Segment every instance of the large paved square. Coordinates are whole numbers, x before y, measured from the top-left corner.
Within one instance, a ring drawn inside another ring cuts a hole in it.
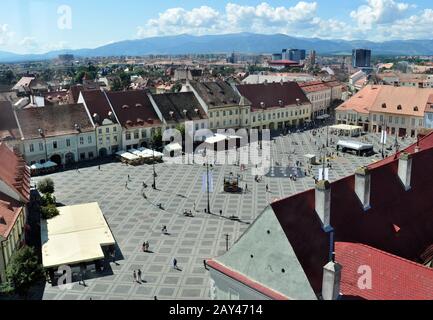
[[[118,244],[123,259],[112,265],[113,275],[86,281],[86,288],[75,282],[73,289],[64,291],[46,284],[43,299],[153,299],[155,295],[160,299],[209,299],[208,272],[204,269],[203,260],[220,255],[226,251],[225,234],[229,236],[230,247],[271,201],[314,187],[312,175],[293,181],[283,174],[265,176],[260,183],[255,182],[249,170],[240,173],[239,167],[230,165],[215,166],[213,173],[214,191],[211,195],[211,210],[218,215],[209,215],[203,212],[207,205],[207,197],[202,186],[202,178],[205,171],[204,166],[161,164],[156,165],[158,190],[147,188],[145,192],[147,199],[143,197],[143,182],[150,186],[152,178],[152,166],[145,165],[134,167],[115,162],[100,166],[101,170],[95,167],[57,173],[49,176],[55,181],[57,201],[65,205],[70,205],[98,201]],[[318,147],[326,143],[326,136],[323,128],[318,136],[313,136],[310,131],[277,138],[271,145],[273,163],[279,167],[295,166],[296,161],[305,162],[304,154],[312,153],[319,155]],[[380,159],[380,153],[372,157],[359,157],[348,155],[333,158],[329,179],[333,181],[353,173],[356,168]],[[248,184],[248,192],[241,194],[228,194],[223,192],[223,178],[231,172],[241,174],[243,187]],[[376,151],[380,150],[378,135],[369,134],[361,139],[374,143]],[[133,283],[132,271],[142,269],[143,284]],[[197,211],[193,218],[183,216],[184,210],[193,210],[194,203]],[[141,252],[142,241],[149,241],[151,253]],[[172,259],[177,258],[180,270],[173,270]],[[407,139],[399,142],[402,148],[413,141]],[[226,219],[232,215],[237,215],[241,222]],[[164,235],[160,229],[166,225],[169,235]],[[131,180],[125,188],[129,174]],[[331,136],[334,143],[339,138]],[[316,174],[318,168],[314,168],[312,174]],[[165,210],[157,207],[161,203]],[[34,184],[41,178],[34,178]],[[266,184],[271,192],[266,192]],[[328,151],[334,151],[333,145]]]

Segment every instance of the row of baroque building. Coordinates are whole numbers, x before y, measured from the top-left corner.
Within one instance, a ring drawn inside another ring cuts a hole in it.
[[[0,110],[3,115],[0,120],[0,140],[7,140],[21,152],[28,164],[43,163],[50,160],[62,165],[114,154],[118,151],[147,146],[151,143],[155,134],[161,130],[178,127],[192,121],[195,137],[203,137],[219,129],[263,129],[280,130],[301,126],[321,114],[327,113],[333,101],[341,99],[341,86],[338,82],[299,84],[295,82],[287,82],[233,85],[225,81],[201,82],[192,80],[186,82],[179,93],[152,94],[146,90],[123,91],[119,92],[105,91],[90,85],[72,87],[68,92],[46,93],[42,96],[31,96],[29,104],[23,106],[20,102],[14,105],[8,101],[0,101]]]

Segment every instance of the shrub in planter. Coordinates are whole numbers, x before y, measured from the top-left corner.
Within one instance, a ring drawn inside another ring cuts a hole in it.
[[[54,192],[54,184],[53,180],[49,178],[46,178],[38,182],[37,187],[38,191],[43,194],[48,194],[46,193],[53,194]]]
[[[41,207],[41,215],[43,219],[47,220],[59,215],[59,212],[55,205],[51,204],[49,204],[49,205]]]

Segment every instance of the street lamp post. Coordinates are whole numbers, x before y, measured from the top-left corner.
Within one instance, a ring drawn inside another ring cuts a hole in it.
[[[155,162],[155,147],[156,146],[152,145],[153,153],[153,159],[152,164],[153,162],[153,183],[152,188],[156,190],[156,179]]]
[[[206,148],[204,151],[206,158],[206,163],[203,165],[206,166],[206,176],[207,194],[207,213],[210,214],[211,214],[210,205],[210,184],[209,167],[209,163]]]

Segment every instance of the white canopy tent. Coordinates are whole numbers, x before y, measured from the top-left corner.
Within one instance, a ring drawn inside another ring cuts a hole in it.
[[[164,149],[168,152],[174,152],[181,151],[183,150],[181,145],[178,143],[171,143],[168,145],[166,145]]]
[[[110,246],[115,244],[115,240],[99,206],[98,203],[91,203],[64,207],[58,207],[59,215],[49,220],[42,220],[41,225],[42,255],[42,263],[45,268],[55,267],[63,265],[71,265],[99,260],[104,258],[104,254],[102,250],[102,246]]]

